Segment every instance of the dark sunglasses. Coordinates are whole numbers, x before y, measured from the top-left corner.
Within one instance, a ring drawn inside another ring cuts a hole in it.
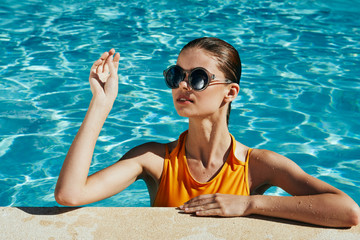
[[[188,83],[191,88],[196,91],[202,91],[206,89],[209,85],[211,81],[215,80],[215,75],[210,73],[205,69],[200,67],[195,68],[190,71],[187,71],[181,68],[180,66],[176,65],[172,65],[163,72],[167,86],[172,89],[174,89],[178,88],[181,81],[185,81],[184,80],[186,76],[186,73],[188,73]],[[233,83],[231,80],[225,79],[224,82],[217,82],[220,83]]]

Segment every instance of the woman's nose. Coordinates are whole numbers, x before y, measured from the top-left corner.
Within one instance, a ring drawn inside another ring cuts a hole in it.
[[[189,89],[191,88],[189,84],[188,75],[189,74],[186,74],[184,79],[179,83],[179,86],[180,88]]]

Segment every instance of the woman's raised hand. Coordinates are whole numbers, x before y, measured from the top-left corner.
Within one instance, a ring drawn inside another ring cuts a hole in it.
[[[100,58],[96,61],[94,63],[91,68],[89,80],[93,96],[93,100],[98,101],[111,107],[115,100],[118,92],[118,69],[120,54],[118,53],[115,54],[115,50],[112,49],[108,52],[104,52]]]

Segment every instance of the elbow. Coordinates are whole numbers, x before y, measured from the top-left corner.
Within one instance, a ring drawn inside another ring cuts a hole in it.
[[[349,216],[349,222],[351,226],[356,226],[360,224],[360,209],[358,205],[356,203],[355,205],[351,210]]]
[[[64,191],[58,190],[56,189],[54,194],[56,202],[61,205],[68,206],[77,206],[81,205],[81,204],[76,197],[77,196],[67,193],[62,192]]]
[[[358,205],[355,202],[348,206],[347,210],[344,211],[344,218],[342,223],[342,227],[351,227],[356,226],[360,224],[360,209]]]

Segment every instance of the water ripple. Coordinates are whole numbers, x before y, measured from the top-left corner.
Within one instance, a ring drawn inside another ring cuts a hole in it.
[[[90,173],[114,163],[130,148],[147,141],[169,142],[176,139],[187,127],[187,120],[178,116],[173,108],[171,93],[163,82],[162,71],[174,63],[182,46],[191,39],[203,36],[216,36],[228,41],[239,50],[243,64],[243,73],[240,96],[233,104],[229,128],[238,140],[251,147],[267,148],[288,156],[308,172],[340,188],[350,195],[359,203],[358,177],[360,144],[359,128],[360,106],[359,94],[360,88],[359,70],[360,34],[359,4],[347,1],[232,1],[224,0],[214,1],[127,1],[50,2],[35,0],[23,2],[9,0],[0,4],[0,51],[4,54],[0,61],[0,159],[0,206],[54,206],[53,190],[65,155],[85,115],[91,96],[88,80],[88,73],[93,61],[112,47],[121,52],[121,59],[119,67],[119,95],[99,137]],[[122,193],[93,205],[98,206],[149,206],[149,200],[144,182],[139,181]],[[274,188],[270,193],[281,195],[287,194]]]

